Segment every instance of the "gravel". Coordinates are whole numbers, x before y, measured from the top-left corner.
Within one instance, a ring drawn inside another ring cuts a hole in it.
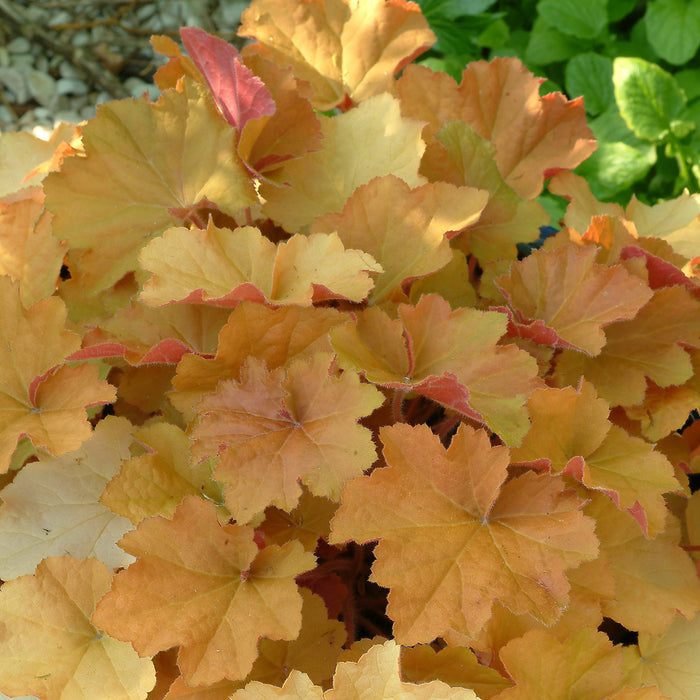
[[[60,122],[76,123],[94,116],[96,104],[121,97],[138,97],[147,92],[152,99],[159,94],[151,78],[158,66],[165,62],[165,58],[153,52],[149,40],[152,34],[165,34],[179,41],[178,29],[183,26],[197,26],[241,46],[236,34],[241,12],[249,3],[240,0],[0,0],[0,131],[31,131],[40,135],[48,133]]]

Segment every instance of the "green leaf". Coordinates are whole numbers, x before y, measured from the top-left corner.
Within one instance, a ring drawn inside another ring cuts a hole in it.
[[[496,0],[451,0],[445,7],[445,15],[454,18],[462,16],[470,16],[477,15],[485,11],[494,4]]]
[[[534,23],[525,54],[525,62],[540,65],[544,65],[567,60],[579,53],[581,49],[572,38],[563,34],[552,27],[539,16]]]
[[[680,87],[683,91],[688,101],[691,102],[700,96],[700,74],[696,68],[689,68],[675,73],[674,76]]]
[[[686,63],[694,57],[700,46],[700,4],[694,0],[659,0],[649,4],[644,18],[648,39],[653,48],[659,56],[674,65],[681,65]]]
[[[608,22],[606,7],[608,0],[541,0],[537,6],[538,14],[551,26],[566,34],[585,39],[592,39],[598,36],[606,26]]]
[[[641,138],[651,141],[662,141],[667,135],[671,127],[671,122],[678,118],[686,103],[685,96],[672,75],[655,65],[638,58],[623,58],[614,59],[613,80],[616,100],[622,117],[635,134]]]
[[[593,53],[583,53],[572,58],[567,65],[565,71],[565,85],[569,97],[575,97],[583,95],[586,110],[589,114],[596,115],[606,110],[614,100],[614,93],[612,80],[613,70],[612,59]]]
[[[656,153],[654,147],[650,145],[641,148],[637,148],[624,142],[600,143],[596,152],[575,171],[588,179],[597,180],[599,187],[597,192],[608,198],[628,188],[645,177],[656,160]]]
[[[637,4],[637,0],[616,0],[613,2],[608,3],[608,21],[611,23],[616,22],[622,19],[632,12]]]
[[[508,42],[509,36],[509,29],[507,24],[502,19],[498,19],[487,27],[477,38],[476,43],[479,47],[496,48],[504,46]]]
[[[497,0],[417,0],[423,14],[431,24],[434,17],[441,17],[456,18],[456,17],[477,15],[488,9]]]

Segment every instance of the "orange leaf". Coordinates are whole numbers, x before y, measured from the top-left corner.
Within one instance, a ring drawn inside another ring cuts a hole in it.
[[[130,305],[123,307],[101,319],[98,328],[93,323],[83,337],[83,348],[70,356],[71,360],[101,357],[123,357],[131,365],[177,364],[186,354],[193,353],[212,355],[216,352],[218,335],[230,315],[230,310],[204,305],[177,304],[154,308],[133,300]]]
[[[19,296],[19,283],[5,276],[0,276],[0,305],[3,310],[3,321],[0,327],[0,473],[7,471],[16,444],[20,437],[28,435],[36,447],[46,447],[54,457],[75,450],[91,435],[92,429],[86,418],[85,406],[111,402],[115,396],[114,388],[97,378],[98,370],[97,366],[61,367],[52,374],[47,374],[80,346],[79,336],[64,329],[66,310],[62,301],[55,297],[40,300],[27,309],[22,306]]]
[[[237,522],[247,523],[271,504],[287,512],[295,508],[301,494],[301,482],[314,494],[338,501],[345,482],[369,468],[377,456],[369,429],[357,424],[358,419],[369,414],[383,403],[385,397],[372,386],[360,383],[358,375],[349,371],[336,378],[330,372],[330,356],[320,352],[309,362],[300,360],[290,364],[286,373],[281,369],[268,371],[260,361],[251,357],[241,373],[241,381],[229,380],[220,383],[214,393],[205,396],[197,408],[201,418],[191,435],[195,440],[194,454],[200,457],[221,455],[214,476],[226,484],[226,504]]]
[[[194,415],[193,405],[202,395],[215,389],[219,381],[226,379],[239,379],[241,369],[249,355],[264,361],[269,371],[282,366],[297,358],[307,358],[318,352],[328,352],[332,350],[328,337],[329,328],[346,322],[347,316],[333,309],[323,308],[284,307],[273,309],[251,302],[241,302],[230,314],[228,322],[221,330],[216,355],[213,359],[207,359],[194,354],[185,354],[179,364],[170,397],[174,405],[186,415],[189,421]]]
[[[302,588],[300,592],[303,598],[302,617],[302,630],[294,641],[274,641],[264,638],[260,640],[258,657],[245,680],[220,682],[212,686],[193,688],[186,686],[181,676],[170,688],[166,700],[186,697],[201,700],[228,700],[234,692],[252,682],[283,686],[290,669],[308,675],[313,683],[327,687],[330,683],[346,634],[344,625],[336,620],[329,620],[325,605],[320,597]],[[307,700],[308,695],[300,695],[301,700]]]
[[[469,308],[450,309],[449,303],[436,294],[423,295],[415,307],[405,304],[398,306],[399,320],[392,320],[377,307],[371,307],[357,314],[357,322],[332,329],[330,336],[341,366],[361,372],[373,383],[406,391],[414,391],[486,424],[508,444],[518,444],[530,426],[524,406],[526,395],[539,385],[534,357],[514,346],[498,346],[497,341],[505,333],[506,315],[496,312],[485,312]]]
[[[554,380],[560,386],[576,386],[582,375],[594,385],[598,394],[612,405],[633,406],[643,402],[648,378],[661,387],[684,384],[693,374],[691,359],[683,344],[700,348],[700,302],[692,298],[684,287],[675,286],[655,290],[652,298],[633,319],[610,324],[605,331],[606,343],[600,354],[595,357],[588,357],[578,352],[563,349],[555,365]]]
[[[667,510],[663,494],[682,488],[674,476],[673,467],[666,457],[645,440],[630,435],[623,429],[608,421],[609,405],[603,400],[598,398],[592,385],[582,380],[578,390],[572,388],[535,390],[529,398],[527,404],[533,426],[521,445],[512,451],[513,462],[548,462],[553,472],[569,474],[589,488],[603,491],[621,508],[633,514],[648,537],[654,537],[664,528]]]
[[[96,603],[109,589],[112,575],[106,566],[94,559],[78,560],[66,556],[47,558],[39,564],[34,575],[28,575],[3,583],[0,593],[0,615],[3,621],[0,642],[0,690],[12,696],[30,694],[45,700],[60,698],[108,698],[116,700],[143,700],[155,683],[154,666],[149,658],[140,658],[129,644],[104,635],[91,623],[90,618]]]
[[[593,356],[598,355],[605,344],[605,334],[602,329],[613,322],[633,318],[652,296],[652,291],[641,281],[619,266],[610,267],[594,263],[597,250],[594,246],[579,247],[572,244],[550,251],[535,251],[523,260],[511,266],[509,275],[497,278],[495,282],[505,295],[515,314],[515,323],[519,335],[537,340],[542,330],[554,330],[554,340],[547,338],[543,344],[573,348]],[[539,319],[546,324],[546,329],[539,329],[531,336]]]
[[[50,174],[45,181],[46,207],[54,214],[53,231],[57,238],[67,240],[70,247],[87,250],[80,260],[89,295],[108,288],[127,272],[137,269],[137,252],[147,241],[178,221],[171,211],[193,208],[205,198],[230,215],[257,202],[250,176],[235,152],[235,132],[220,115],[205,87],[189,80],[184,91],[166,90],[155,104],[131,99],[105,103],[99,106],[96,117],[87,123],[83,131],[86,156],[65,159],[60,172]]]
[[[496,598],[514,612],[528,614],[552,625],[568,602],[569,585],[563,572],[597,556],[597,545],[592,523],[579,512],[583,503],[572,491],[565,491],[563,478],[527,473],[504,484],[510,454],[505,447],[491,447],[486,433],[461,425],[446,451],[427,426],[398,424],[380,430],[387,466],[350,482],[343,493],[342,504],[331,523],[331,542],[379,540],[371,580],[390,589],[387,613],[394,621],[394,637],[404,645],[429,642],[451,629],[474,635],[490,616]]]
[[[54,295],[65,251],[65,247],[51,234],[51,216],[43,209],[44,199],[43,191],[37,187],[22,189],[17,195],[0,200],[0,274],[8,275],[21,281],[20,291],[23,304],[26,308],[38,300]]]
[[[529,700],[533,698],[557,698],[574,697],[581,700],[603,700],[623,687],[622,660],[622,647],[613,645],[605,634],[592,628],[584,628],[575,632],[563,643],[544,631],[533,630],[507,644],[499,653],[508,672],[515,682],[515,687],[507,689],[497,696],[497,700]]]
[[[292,543],[279,547],[273,545],[258,551],[251,527],[218,524],[214,505],[198,497],[189,496],[178,507],[171,521],[159,516],[144,520],[121,540],[120,546],[139,559],[117,575],[110,590],[100,601],[93,615],[93,622],[119,639],[128,640],[141,655],[150,655],[179,644],[178,664],[188,685],[210,684],[225,678],[242,680],[250,671],[257,654],[258,638],[295,639],[301,626],[301,597],[293,580],[296,575],[313,567],[316,560],[298,544]]]
[[[453,245],[466,253],[475,255],[482,265],[486,262],[504,259],[514,260],[518,257],[516,243],[534,241],[539,235],[539,227],[549,223],[549,215],[538,202],[523,199],[502,177],[495,160],[496,147],[477,133],[473,126],[460,121],[449,121],[436,132],[436,139],[429,142],[422,160],[420,172],[432,182],[442,181],[456,185],[479,188],[488,192],[489,196],[488,202],[477,222],[455,239]]]
[[[601,548],[607,555],[615,581],[616,597],[603,602],[603,612],[629,629],[653,635],[663,634],[678,611],[690,619],[700,608],[700,584],[692,559],[679,547],[680,529],[677,519],[669,512],[665,529],[654,539],[647,539],[640,530],[638,524],[630,514],[620,510],[606,497],[592,493],[592,501],[584,511],[595,519]]]
[[[464,72],[459,86],[448,74],[434,72],[423,66],[408,66],[398,83],[403,115],[429,122],[428,138],[448,121],[462,121],[471,125],[481,137],[493,143],[496,148],[496,164],[505,181],[522,199],[534,199],[542,190],[544,180],[555,172],[574,168],[592,153],[595,147],[592,131],[587,127],[582,99],[568,100],[560,93],[551,93],[539,98],[539,88],[544,79],[534,76],[517,58],[500,57],[490,61],[471,62]]]
[[[348,200],[340,213],[324,215],[316,219],[311,227],[311,232],[336,231],[346,248],[360,249],[377,261],[383,270],[369,296],[369,303],[376,304],[390,295],[406,281],[423,277],[440,269],[450,262],[452,255],[446,234],[460,230],[476,221],[487,200],[487,194],[474,188],[458,187],[443,182],[424,185],[413,190],[401,179],[393,175],[386,175],[357,188]]]
[[[311,495],[305,487],[300,497],[298,504],[290,513],[274,507],[266,508],[265,519],[256,530],[264,535],[266,544],[282,544],[289,541],[296,540],[300,541],[308,551],[315,551],[319,537],[327,538],[330,528],[329,523],[330,519],[337,509],[338,505],[326,498]]]
[[[302,4],[288,0],[254,0],[241,17],[240,35],[256,38],[260,42],[259,51],[283,66],[291,65],[296,78],[310,83],[314,91],[313,106],[319,110],[328,110],[346,101],[360,102],[374,95],[392,90],[394,73],[433,44],[435,37],[417,4],[400,0],[365,0],[361,3],[352,3],[347,0],[313,0]]]
[[[171,228],[140,251],[139,258],[142,267],[154,275],[144,285],[140,299],[151,306],[168,304],[174,301],[208,303],[232,307],[243,299],[278,305],[292,304],[310,306],[314,303],[331,299],[346,299],[356,302],[363,301],[374,284],[368,272],[380,273],[382,269],[366,251],[346,249],[337,234],[295,235],[276,246],[256,228],[248,226],[234,229],[219,228],[210,221],[206,231],[183,228]]]
[[[328,212],[340,211],[356,189],[376,177],[392,174],[402,179],[412,188],[424,184],[424,179],[417,173],[425,145],[421,137],[421,122],[401,117],[398,101],[388,94],[382,94],[371,98],[345,113],[332,118],[319,115],[323,137],[324,149],[285,164],[281,178],[290,183],[291,188],[262,183],[260,193],[265,201],[263,211],[289,232],[297,232],[307,226],[317,217]],[[361,141],[356,140],[361,132]]]

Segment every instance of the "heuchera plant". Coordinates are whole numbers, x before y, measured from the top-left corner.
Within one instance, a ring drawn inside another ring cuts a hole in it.
[[[694,557],[700,545],[700,501],[690,493],[688,473],[700,470],[700,421],[679,432],[700,397],[699,202],[688,193],[657,206],[602,204],[573,170],[596,149],[581,101],[538,92],[540,82],[514,57],[471,63],[460,81],[410,62],[435,41],[417,5],[399,0],[255,0],[244,14],[240,33],[256,41],[240,51],[196,28],[181,30],[186,56],[173,40],[156,36],[153,47],[170,59],[156,76],[162,97],[102,103],[95,118],[76,130],[63,126],[47,144],[21,133],[3,136],[0,224],[0,468],[0,691],[48,699],[409,698],[695,700],[700,693],[700,585]],[[545,189],[570,201],[560,231],[533,245],[549,218],[538,202]]]

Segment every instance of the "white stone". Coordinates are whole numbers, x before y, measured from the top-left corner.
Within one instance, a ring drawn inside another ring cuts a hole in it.
[[[59,66],[59,73],[62,78],[81,78],[78,72],[72,63],[66,60],[62,60]]]
[[[15,102],[19,104],[23,104],[29,100],[29,92],[25,75],[19,70],[13,67],[8,68],[0,68],[0,83],[13,92],[14,100],[8,100],[11,102]]]
[[[23,37],[16,37],[8,43],[6,48],[10,53],[17,54],[25,54],[30,52],[31,48],[31,44],[27,38]]]
[[[58,94],[63,95],[85,95],[88,91],[88,86],[84,81],[76,78],[61,78],[56,81],[56,86]]]
[[[32,70],[28,72],[26,80],[29,91],[32,96],[41,106],[49,107],[55,100],[57,93],[56,81],[49,75],[36,70]]]

